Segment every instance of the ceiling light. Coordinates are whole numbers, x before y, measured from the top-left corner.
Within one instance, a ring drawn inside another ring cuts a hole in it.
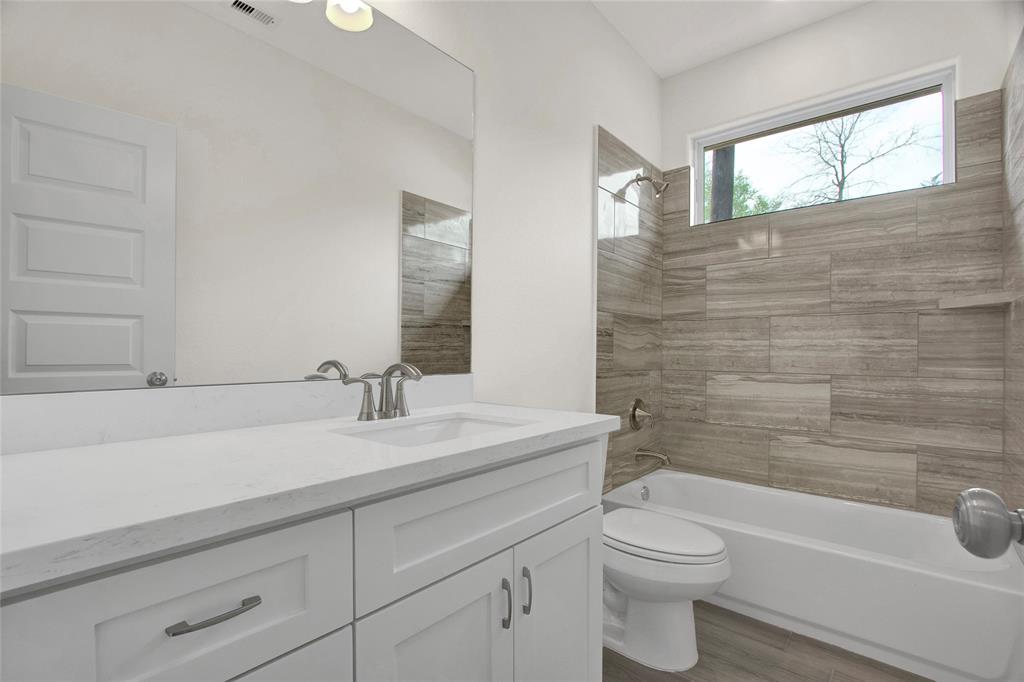
[[[326,17],[334,26],[343,30],[354,32],[366,31],[373,25],[373,12],[371,7],[361,0],[327,0]]]

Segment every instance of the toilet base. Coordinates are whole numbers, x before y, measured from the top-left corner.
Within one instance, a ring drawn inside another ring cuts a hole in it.
[[[692,668],[698,661],[693,605],[692,601],[660,603],[628,599],[623,627],[605,628],[604,644],[610,649],[647,667],[663,671],[680,672]],[[621,640],[614,635],[621,635]]]

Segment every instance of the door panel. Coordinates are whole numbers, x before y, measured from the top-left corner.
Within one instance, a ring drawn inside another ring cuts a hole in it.
[[[148,373],[158,371],[174,376],[174,291],[175,129],[171,126],[37,92],[4,85],[3,90],[2,161],[3,205],[0,314],[5,353],[0,354],[0,382],[5,393],[144,387]]]
[[[502,588],[502,579],[511,580],[513,550],[507,550],[356,622],[356,679],[369,681],[442,680],[511,680],[513,675],[513,637],[511,628],[502,627],[502,619],[508,617],[508,592]]]
[[[601,680],[602,560],[602,509],[595,508],[514,547],[516,584],[515,631],[515,678],[517,682],[535,681],[540,682]],[[525,578],[524,569],[529,572],[530,579]]]

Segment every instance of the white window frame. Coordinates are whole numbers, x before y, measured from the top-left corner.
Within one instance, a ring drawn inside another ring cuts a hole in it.
[[[955,65],[950,65],[867,89],[792,109],[752,121],[715,130],[695,136],[692,140],[691,188],[691,213],[693,226],[705,224],[704,207],[704,161],[705,149],[730,141],[761,134],[780,128],[898,97],[938,86],[942,94],[943,184],[955,182]]]

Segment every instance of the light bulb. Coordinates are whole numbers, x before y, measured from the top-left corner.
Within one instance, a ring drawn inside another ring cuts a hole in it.
[[[325,16],[335,26],[343,30],[354,32],[366,31],[373,25],[373,12],[371,7],[361,0],[327,0]]]

